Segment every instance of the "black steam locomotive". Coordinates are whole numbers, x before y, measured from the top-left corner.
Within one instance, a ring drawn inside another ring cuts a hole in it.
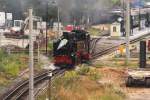
[[[83,30],[74,30],[71,32],[64,32],[60,39],[59,39],[53,43],[53,52],[54,62],[55,66],[62,67],[66,67],[71,68],[80,63],[84,63],[88,62],[90,58],[89,50],[90,44],[89,46],[90,42],[90,37],[89,33]]]

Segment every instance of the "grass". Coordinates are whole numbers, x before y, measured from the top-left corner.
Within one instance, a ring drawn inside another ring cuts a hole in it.
[[[4,74],[1,73],[0,78],[0,88],[2,88],[3,86],[7,86],[10,82],[11,81],[7,79]],[[0,89],[0,90],[1,90],[2,89]]]
[[[53,52],[53,42],[51,40],[48,44],[48,51],[49,49],[51,53]],[[49,58],[51,60],[53,59],[53,55],[52,57],[53,54],[51,54],[50,53]]]
[[[53,41],[48,41],[47,50],[53,50]],[[46,45],[45,44],[41,46],[40,49],[41,50],[46,50]]]
[[[89,74],[90,68],[85,66],[86,65],[82,65],[78,71],[77,69],[77,73],[80,75],[86,75],[88,72]]]
[[[125,58],[112,58],[108,60],[105,60],[101,61],[101,60],[95,62],[94,67],[99,68],[104,67],[108,66],[106,67],[110,67],[123,68],[129,68],[133,69],[138,67],[138,59],[130,59],[130,61],[128,65],[126,65],[125,60]]]
[[[111,82],[109,85],[108,83],[105,87],[105,91],[103,95],[101,96],[99,100],[123,100],[127,97],[126,96],[123,91],[119,88],[116,88],[115,85],[114,86]]]
[[[96,100],[122,100],[122,98],[121,97],[110,92],[108,94],[104,94],[103,96]]]
[[[27,58],[27,54],[24,53],[20,54],[21,53],[17,54],[7,54],[4,50],[0,49],[0,93],[4,93],[2,91],[6,89],[4,88],[11,84],[12,80],[14,80],[19,74],[23,69],[27,68],[28,63]]]
[[[107,85],[100,85],[97,81],[101,79],[104,76],[94,68],[90,68],[89,66],[83,65],[76,71],[70,71],[66,72],[64,76],[62,77],[56,78],[52,84],[53,84],[53,87],[51,89],[52,96],[51,100],[123,100],[125,94],[118,89],[114,88],[113,84]],[[46,96],[47,93],[44,94],[38,97],[38,100],[42,100],[46,99],[43,97]]]
[[[79,75],[83,75],[81,76],[85,75],[89,77],[89,79],[96,81],[97,80],[101,78],[101,74],[99,73],[98,72],[95,68],[93,68],[90,66],[85,65],[81,65],[80,69],[75,72]],[[90,67],[91,67],[91,68],[90,69]]]
[[[96,35],[94,36],[100,35],[100,30],[94,28],[90,28],[87,30],[91,35]]]
[[[54,42],[50,41],[48,43],[48,50],[53,50],[53,43]]]
[[[0,66],[0,71],[1,73],[5,73],[8,77],[15,77],[19,74],[20,70],[24,69],[27,65],[25,60],[24,62],[23,59],[23,58],[27,56],[24,54],[12,54],[8,55],[7,53],[2,50],[0,50],[0,63],[1,61]]]

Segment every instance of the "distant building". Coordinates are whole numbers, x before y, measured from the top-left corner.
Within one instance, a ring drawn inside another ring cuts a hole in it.
[[[5,12],[0,12],[0,27],[5,27],[6,19],[6,17]]]
[[[122,35],[121,28],[121,24],[117,22],[115,22],[111,24],[110,29],[110,36],[113,37],[121,37]]]

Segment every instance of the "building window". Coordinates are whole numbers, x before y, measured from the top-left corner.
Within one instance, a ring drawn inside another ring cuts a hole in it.
[[[116,27],[113,27],[113,32],[116,32]]]

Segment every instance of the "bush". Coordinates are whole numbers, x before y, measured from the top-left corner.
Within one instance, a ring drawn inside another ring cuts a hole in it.
[[[87,66],[81,66],[81,68],[76,72],[80,75],[86,75],[90,70],[91,69]]]
[[[86,66],[82,65],[78,71],[77,69],[77,74],[82,75],[88,75],[92,80],[96,80],[101,78],[101,75],[95,70],[97,69],[93,69],[88,66]]]
[[[102,63],[98,63],[94,64],[94,67],[97,68],[103,68],[105,64],[101,62]]]
[[[91,79],[96,81],[97,80],[101,78],[101,76],[97,71],[96,69],[92,69],[89,71],[89,75]]]
[[[71,72],[66,72],[64,77],[63,78],[64,83],[64,87],[66,87],[73,84],[74,83],[79,79],[79,75],[74,71],[69,71]]]

